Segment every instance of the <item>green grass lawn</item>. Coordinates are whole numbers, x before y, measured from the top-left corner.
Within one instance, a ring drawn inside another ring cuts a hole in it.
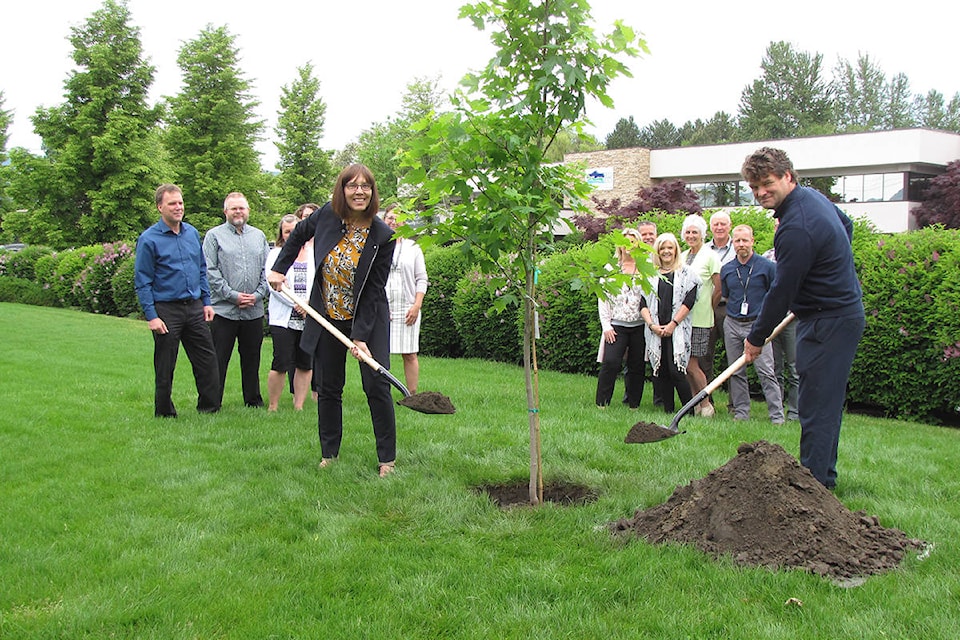
[[[336,466],[319,472],[315,404],[296,414],[285,396],[278,414],[243,408],[236,362],[231,367],[222,413],[198,416],[189,364],[182,353],[174,386],[179,420],[156,420],[153,415],[152,340],[144,322],[45,308],[0,303],[0,639],[20,638],[737,638],[881,638],[952,639],[960,636],[960,480],[960,431],[914,423],[848,415],[841,440],[838,497],[848,508],[879,516],[881,523],[934,544],[926,559],[912,553],[898,570],[871,577],[860,587],[844,588],[804,572],[742,568],[686,548],[614,540],[604,525],[666,500],[675,489],[729,461],[740,442],[768,439],[797,455],[799,426],[771,427],[758,402],[751,422],[684,417],[687,433],[660,443],[627,446],[622,439],[638,419],[667,423],[671,417],[652,408],[649,386],[640,411],[594,408],[595,378],[541,372],[543,458],[547,479],[582,483],[595,489],[599,499],[583,506],[497,509],[475,486],[526,479],[528,470],[527,414],[521,369],[490,362],[421,358],[421,390],[440,391],[454,400],[456,415],[424,415],[398,406],[398,471],[384,480],[377,478],[372,430],[355,363],[348,367],[343,448]],[[264,342],[264,391],[271,344]]]

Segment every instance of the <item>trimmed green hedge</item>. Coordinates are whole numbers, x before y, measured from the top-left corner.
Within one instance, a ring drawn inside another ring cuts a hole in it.
[[[848,394],[850,400],[882,408],[887,415],[927,420],[960,415],[960,231],[929,227],[918,231],[890,236],[875,236],[872,242],[860,248],[857,255],[867,317],[866,329],[855,359]]]
[[[960,231],[935,227],[891,236],[878,233],[865,221],[855,221],[854,253],[864,292],[867,325],[851,374],[848,401],[879,408],[884,414],[934,422],[960,419]],[[459,245],[424,249],[430,285],[424,302],[420,352],[435,357],[478,357],[519,364],[522,359],[521,311],[514,305],[499,315],[491,310],[492,299],[485,278],[476,273]],[[133,285],[134,256],[131,251],[105,244],[54,253],[45,247],[29,247],[20,253],[0,253],[0,300],[40,304],[60,304],[124,316],[140,314]],[[553,253],[542,262],[537,289],[540,337],[536,345],[540,368],[595,376],[600,329],[595,298],[572,288],[561,275],[563,265],[581,248],[568,242],[565,253]],[[772,245],[773,224],[766,212],[750,208],[730,212],[734,224],[751,224],[757,239],[755,249],[761,253]],[[651,214],[660,231],[678,234],[683,215]],[[725,367],[722,349],[718,354],[718,371]]]
[[[475,270],[470,270],[458,283],[453,299],[453,319],[462,344],[464,357],[478,358],[517,364],[522,363],[522,333],[518,324],[519,309],[516,304],[508,305],[506,309],[498,314],[492,307],[494,299],[488,288],[488,278],[480,274]]]
[[[470,260],[463,252],[460,244],[446,246],[431,246],[424,249],[425,264],[429,281],[429,286],[423,301],[420,342],[420,351],[425,355],[437,357],[459,357],[463,355],[463,346],[453,320],[453,302],[458,283],[470,267]]]

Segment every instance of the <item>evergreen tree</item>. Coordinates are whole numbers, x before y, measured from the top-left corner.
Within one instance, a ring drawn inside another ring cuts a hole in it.
[[[617,123],[613,131],[605,138],[605,145],[606,149],[617,149],[637,147],[642,146],[640,129],[634,120],[633,115],[628,118],[621,118]]]
[[[833,91],[836,98],[836,111],[838,130],[843,132],[871,131],[884,129],[886,97],[887,89],[885,74],[866,54],[861,54],[855,67],[848,61],[841,61],[835,70],[833,86]]]
[[[738,118],[743,140],[757,140],[785,138],[832,133],[834,129],[833,101],[830,85],[822,79],[822,55],[796,51],[787,42],[776,42],[769,45],[766,55],[761,64],[763,75],[742,91]]]
[[[152,196],[160,170],[159,159],[151,155],[150,136],[159,116],[159,110],[147,106],[147,95],[154,76],[154,67],[145,63],[138,28],[129,25],[130,13],[125,1],[107,0],[82,26],[73,28],[70,41],[74,48],[72,58],[76,66],[65,83],[65,103],[55,107],[38,109],[33,121],[36,133],[42,138],[47,160],[53,167],[53,181],[33,192],[39,201],[21,204],[32,209],[37,229],[59,230],[53,237],[33,239],[75,244],[132,239],[153,219]]]
[[[905,74],[900,73],[891,78],[887,84],[885,95],[885,105],[883,109],[883,128],[888,130],[916,127],[916,120],[913,114],[909,81]]]
[[[294,207],[306,202],[325,200],[330,191],[334,177],[331,161],[332,153],[320,149],[320,141],[323,136],[327,104],[319,97],[320,81],[313,76],[313,65],[309,63],[297,69],[299,77],[289,86],[283,86],[280,102],[282,108],[275,131],[279,139],[275,144],[279,152],[279,161],[276,168],[280,170],[280,180],[285,200]]]
[[[917,95],[914,102],[914,112],[919,126],[934,129],[945,129],[947,120],[947,111],[943,94],[933,89],[932,89],[925,95]]]
[[[960,133],[960,92],[954,94],[946,109],[946,115],[943,128],[948,131]]]
[[[640,138],[640,146],[650,149],[657,149],[675,147],[680,146],[682,138],[679,130],[667,119],[655,121],[648,125],[641,131]]]
[[[174,181],[182,187],[189,221],[202,232],[222,222],[222,207],[225,196],[232,191],[244,192],[252,206],[252,223],[261,206],[259,153],[254,149],[263,128],[263,121],[255,119],[255,108],[258,104],[249,93],[251,86],[238,68],[239,56],[234,37],[226,27],[207,26],[196,39],[181,46],[177,60],[183,75],[183,90],[170,100],[171,121],[164,141],[168,149],[174,170]]]

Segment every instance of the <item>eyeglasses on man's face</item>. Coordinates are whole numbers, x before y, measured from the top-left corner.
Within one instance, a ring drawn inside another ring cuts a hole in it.
[[[346,191],[352,193],[358,191],[366,193],[372,193],[372,185],[365,183],[354,183],[350,182],[352,183],[347,183],[344,187]]]

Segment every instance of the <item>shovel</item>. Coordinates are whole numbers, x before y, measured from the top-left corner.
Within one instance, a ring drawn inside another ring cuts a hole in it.
[[[631,430],[626,439],[627,442],[639,442],[644,443],[657,441],[669,438],[684,432],[679,431],[679,423],[682,418],[740,369],[746,365],[746,355],[743,354],[681,408],[674,417],[669,427],[664,426],[653,423],[637,423]],[[764,343],[764,346],[783,331],[796,317],[790,311],[785,317],[774,329]]]
[[[428,392],[421,394],[413,394],[387,369],[381,365],[371,356],[362,350],[358,350],[360,359],[378,373],[383,376],[398,390],[403,394],[404,398],[399,404],[423,413],[454,413],[453,405],[444,395]],[[291,301],[299,306],[325,329],[351,351],[357,346],[346,336],[293,291],[285,282],[281,287],[282,293]]]

